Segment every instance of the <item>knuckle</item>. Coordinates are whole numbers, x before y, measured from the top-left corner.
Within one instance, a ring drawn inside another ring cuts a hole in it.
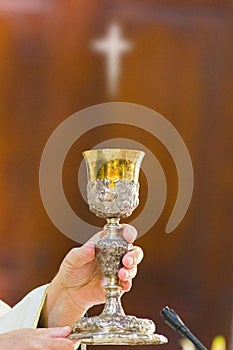
[[[136,276],[137,272],[137,267],[136,266],[131,269],[129,271],[130,278],[134,278]]]
[[[140,247],[136,246],[135,249],[135,254],[136,262],[139,263],[143,258],[143,254],[144,256],[142,249]]]

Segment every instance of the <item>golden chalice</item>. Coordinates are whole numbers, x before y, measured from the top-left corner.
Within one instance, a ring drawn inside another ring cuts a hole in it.
[[[102,313],[98,316],[80,318],[73,326],[71,337],[73,339],[81,339],[82,344],[102,345],[106,344],[111,345],[161,344],[167,342],[167,338],[161,335],[155,334],[155,325],[151,320],[138,318],[134,316],[125,315],[121,303],[121,288],[118,282],[118,272],[121,266],[121,260],[125,253],[133,248],[132,244],[128,244],[122,237],[121,232],[122,228],[119,222],[121,217],[128,217],[139,204],[139,185],[138,181],[140,166],[145,152],[135,150],[113,149],[89,150],[83,153],[86,162],[88,178],[87,191],[88,202],[90,211],[99,217],[106,218],[107,223],[104,227],[105,234],[96,244],[95,248],[96,252],[96,256],[100,264],[103,274],[107,281],[105,286],[106,292],[106,302]]]

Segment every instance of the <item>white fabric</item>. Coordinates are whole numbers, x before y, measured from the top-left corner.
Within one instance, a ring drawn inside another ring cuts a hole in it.
[[[10,306],[5,303],[1,300],[0,301],[0,318],[5,315],[5,314],[11,310]]]
[[[2,333],[13,330],[27,327],[32,328],[36,328],[38,323],[41,311],[45,300],[46,294],[46,290],[48,285],[44,285],[35,289],[26,296],[17,304],[12,308],[11,308],[6,304],[0,300],[0,333]]]

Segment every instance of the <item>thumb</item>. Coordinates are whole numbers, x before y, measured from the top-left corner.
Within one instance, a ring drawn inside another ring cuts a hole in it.
[[[38,329],[38,331],[49,337],[54,338],[66,338],[71,332],[71,328],[68,326],[64,327],[60,327],[48,328]]]
[[[94,245],[90,244],[86,244],[79,248],[73,248],[67,255],[64,261],[64,263],[71,267],[80,268],[88,263],[93,260],[94,260],[95,256],[95,252]]]

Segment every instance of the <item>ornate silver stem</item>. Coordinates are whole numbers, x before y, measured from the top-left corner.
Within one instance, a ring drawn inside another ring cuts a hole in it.
[[[106,293],[106,301],[104,309],[101,315],[103,316],[110,315],[125,315],[125,314],[121,305],[121,288],[118,282],[118,272],[122,265],[121,261],[126,252],[133,248],[132,244],[128,244],[121,236],[122,227],[119,223],[119,218],[107,218],[107,223],[104,228],[106,233],[104,237],[97,242],[95,247],[96,251],[96,256],[100,264],[103,274],[107,279],[107,284],[105,285]]]
[[[106,300],[104,308],[101,314],[102,316],[111,315],[120,315],[125,316],[125,314],[121,304],[121,287],[114,284],[114,285],[107,284],[105,287],[106,291]]]

